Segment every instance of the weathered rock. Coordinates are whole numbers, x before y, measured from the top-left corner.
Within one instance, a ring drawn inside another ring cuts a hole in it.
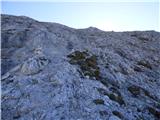
[[[2,120],[11,120],[15,119],[20,120],[89,120],[140,120],[144,119],[153,120],[159,120],[160,112],[160,46],[160,33],[155,31],[114,32],[106,32],[93,27],[85,29],[74,29],[60,24],[40,22],[27,17],[21,16],[2,15],[1,29],[2,35],[1,42],[2,40],[2,82],[1,80],[2,88],[1,106],[2,110]]]
[[[29,60],[28,60],[22,64],[21,71],[23,74],[28,75],[32,75],[37,73],[44,69],[45,66],[46,68],[47,64],[48,66],[49,60],[43,56],[41,57],[37,57],[29,58]]]

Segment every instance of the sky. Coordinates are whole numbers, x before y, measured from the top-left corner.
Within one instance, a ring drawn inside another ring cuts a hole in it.
[[[38,1],[40,2],[32,1],[22,1],[5,1],[3,0],[1,4],[1,10],[2,14],[21,15],[30,17],[39,21],[54,22],[66,25],[73,28],[86,28],[92,26],[92,27],[96,27],[102,30],[109,31],[124,31],[145,30],[153,30],[160,31],[160,25],[159,20],[160,22],[159,9],[159,2],[154,0],[155,1],[149,1],[151,2],[141,0],[141,2],[112,2],[115,0],[108,2],[74,2],[64,2]]]

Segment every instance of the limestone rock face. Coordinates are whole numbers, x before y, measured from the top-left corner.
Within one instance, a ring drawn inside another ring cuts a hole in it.
[[[35,74],[41,71],[41,69],[42,71],[44,67],[47,66],[48,62],[49,64],[49,60],[47,58],[43,57],[33,57],[35,58],[31,58],[24,63],[21,68],[21,72],[24,74],[29,75]]]
[[[160,37],[160,33],[155,31],[143,31],[123,32],[103,31],[93,27],[91,27],[84,29],[76,29],[55,23],[40,22],[30,18],[23,16],[1,15],[2,22],[1,27],[1,41],[2,51],[1,58],[2,64],[1,73],[2,95],[1,100],[2,116],[2,120],[77,120],[160,120]]]

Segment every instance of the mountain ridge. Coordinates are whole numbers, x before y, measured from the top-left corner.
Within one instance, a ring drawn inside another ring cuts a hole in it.
[[[11,120],[15,119],[22,120],[34,119],[43,120],[132,120],[145,119],[158,120],[160,117],[160,50],[160,33],[155,31],[141,31],[123,32],[103,31],[93,27],[91,27],[84,29],[74,29],[61,24],[44,22],[39,22],[31,18],[8,15],[1,15],[1,73],[2,95],[1,99],[2,111],[2,120]]]
[[[69,27],[67,26],[66,25],[55,22],[50,22],[40,21],[33,18],[21,15],[17,15],[5,14],[1,14],[1,16],[5,16],[8,17],[6,16],[10,17],[14,17],[17,18],[15,17],[20,18],[28,19],[42,23],[50,23],[64,26]],[[138,32],[145,31],[143,30],[134,30],[130,31],[132,30],[128,31],[113,31],[115,30],[108,31],[102,30],[98,28],[93,26],[90,26],[86,28],[76,28],[70,27],[68,28],[80,30],[89,29],[96,29],[106,32],[136,32],[136,31]],[[153,32],[151,31],[155,32],[159,32],[160,31],[150,30],[145,30],[146,31],[148,31]]]

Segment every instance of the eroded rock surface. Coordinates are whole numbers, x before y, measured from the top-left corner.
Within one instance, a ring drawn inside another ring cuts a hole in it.
[[[39,72],[44,69],[44,67],[48,65],[49,61],[46,57],[45,59],[45,56],[40,56],[42,57],[36,57],[30,58],[25,62],[23,63],[21,67],[21,71],[23,74],[30,75],[35,74]]]
[[[2,96],[1,100],[2,116],[2,120],[85,120],[160,120],[160,37],[160,33],[155,31],[144,31],[122,32],[105,32],[93,27],[91,27],[84,29],[74,29],[60,24],[54,23],[40,22],[27,17],[21,16],[1,15],[2,23],[1,27],[2,37],[2,53],[1,57],[2,61]]]

